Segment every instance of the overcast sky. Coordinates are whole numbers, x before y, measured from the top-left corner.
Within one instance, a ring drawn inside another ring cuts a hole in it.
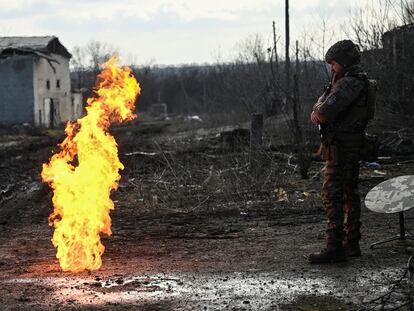
[[[54,35],[71,51],[74,46],[84,46],[91,40],[101,41],[119,49],[121,56],[137,64],[149,64],[214,63],[218,57],[224,60],[230,60],[237,49],[237,43],[257,33],[263,37],[266,44],[270,44],[272,35],[272,20],[276,21],[278,32],[284,33],[284,0],[146,0],[0,0],[0,36],[31,36]],[[302,39],[305,33],[314,34],[320,30],[321,18],[328,19],[328,24],[337,29],[337,35],[339,39],[344,35],[338,32],[338,25],[346,20],[351,6],[367,0],[354,1],[340,0],[291,0],[291,23],[292,39]]]

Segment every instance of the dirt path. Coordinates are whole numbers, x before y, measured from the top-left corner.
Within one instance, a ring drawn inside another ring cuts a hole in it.
[[[278,218],[273,215],[256,217],[233,214],[219,215],[174,214],[142,215],[133,219],[126,217],[133,207],[120,206],[114,214],[113,237],[103,239],[107,248],[102,269],[94,272],[75,274],[61,272],[54,256],[54,250],[50,242],[52,231],[48,227],[45,220],[32,223],[1,225],[2,235],[0,242],[0,305],[7,310],[103,309],[132,310],[221,310],[225,309],[244,310],[307,310],[318,305],[317,310],[350,310],[386,291],[392,280],[398,279],[403,270],[408,257],[402,244],[369,250],[369,243],[395,233],[396,219],[390,217],[384,218],[364,210],[364,225],[363,256],[343,264],[320,266],[309,265],[303,256],[323,246],[324,221],[322,216],[317,214],[287,216]]]

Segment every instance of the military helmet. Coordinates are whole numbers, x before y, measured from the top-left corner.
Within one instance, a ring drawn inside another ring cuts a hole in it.
[[[343,40],[338,42],[337,42],[329,48],[325,56],[325,61],[330,64],[334,60],[345,68],[354,65],[359,64],[361,60],[361,54],[358,45],[354,44],[351,40]]]

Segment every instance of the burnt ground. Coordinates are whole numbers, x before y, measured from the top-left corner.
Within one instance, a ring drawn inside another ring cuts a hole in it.
[[[222,144],[220,133],[227,129],[194,129],[165,122],[151,123],[142,122],[113,130],[120,146],[120,157],[125,166],[119,189],[112,196],[117,208],[112,213],[112,237],[102,237],[106,247],[101,270],[76,274],[61,272],[50,241],[53,231],[48,225],[47,217],[51,211],[51,191],[40,182],[41,163],[46,162],[56,144],[62,137],[59,131],[44,133],[39,136],[21,135],[3,136],[1,143],[0,226],[0,310],[283,310],[393,310],[409,302],[411,282],[405,272],[412,244],[395,243],[369,250],[370,243],[397,234],[399,218],[395,215],[380,215],[363,208],[362,257],[351,259],[346,263],[318,266],[308,264],[303,256],[323,248],[325,221],[319,195],[322,162],[312,161],[309,180],[301,180],[295,170],[295,156],[270,147],[265,153],[261,178],[251,178],[248,169],[248,152],[245,140],[241,139],[230,146]],[[414,174],[414,163],[408,159],[394,156],[385,160],[379,168],[362,167],[360,189],[363,196],[379,182],[395,176]],[[412,228],[414,215],[410,211],[406,215],[406,225]],[[389,292],[383,299],[372,301]]]

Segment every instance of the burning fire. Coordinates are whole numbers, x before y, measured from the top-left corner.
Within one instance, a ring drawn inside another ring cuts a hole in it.
[[[104,64],[102,72],[98,75],[95,92],[97,97],[87,99],[86,116],[72,123],[68,123],[65,130],[67,136],[60,146],[60,152],[53,155],[48,163],[43,165],[41,176],[54,191],[53,199],[54,211],[49,217],[49,224],[55,228],[52,241],[57,250],[56,256],[63,271],[79,272],[85,270],[96,270],[100,268],[102,263],[101,256],[105,249],[100,240],[100,232],[111,235],[111,219],[109,213],[114,208],[114,204],[110,198],[111,191],[117,188],[120,177],[119,171],[125,167],[119,160],[116,140],[107,131],[111,123],[119,123],[135,118],[134,110],[136,97],[140,94],[140,87],[129,68],[122,68],[117,65],[117,59],[114,55],[108,62]]]

